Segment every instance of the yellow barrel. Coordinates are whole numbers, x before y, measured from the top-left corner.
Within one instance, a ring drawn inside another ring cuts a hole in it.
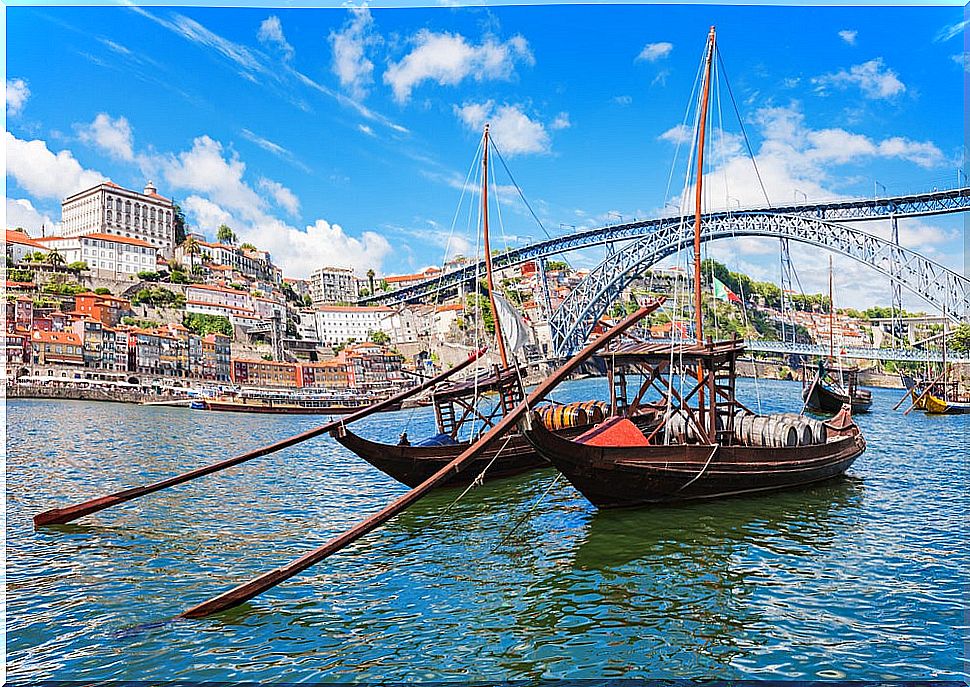
[[[563,405],[554,405],[543,408],[539,411],[544,424],[549,430],[559,430],[584,425],[589,423],[588,415],[582,403],[571,403]]]

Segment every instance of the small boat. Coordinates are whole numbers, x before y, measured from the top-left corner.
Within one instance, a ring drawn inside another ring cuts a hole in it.
[[[844,405],[849,404],[853,413],[868,413],[873,403],[871,392],[858,386],[858,377],[859,369],[855,367],[827,368],[822,363],[811,384],[807,384],[807,375],[803,374],[803,383],[802,398],[807,408],[813,412],[835,414],[839,412]],[[843,382],[837,381],[836,376]]]
[[[549,432],[533,412],[520,419],[520,429],[539,454],[551,462],[590,502],[602,509],[725,497],[799,487],[842,476],[867,445],[852,417],[851,403],[842,404],[834,418],[824,422],[797,414],[757,415],[735,398],[737,361],[745,349],[741,340],[705,341],[702,301],[701,237],[703,157],[711,69],[715,51],[715,30],[712,26],[708,39],[701,109],[696,120],[697,173],[694,221],[693,262],[694,331],[692,340],[680,342],[638,342],[598,353],[606,363],[610,389],[610,418],[573,439]],[[629,420],[642,401],[657,395],[664,410],[659,424],[647,433]],[[632,401],[627,401],[628,380],[641,379]]]
[[[734,397],[734,367],[744,348],[740,341],[725,341],[703,344],[685,343],[674,348],[674,360],[682,360],[682,371],[693,371],[698,365],[704,369],[703,378],[686,398],[703,388],[716,389],[707,407],[673,404],[661,425],[647,433],[623,417],[613,417],[573,439],[550,433],[534,415],[523,420],[522,431],[536,450],[556,467],[591,502],[601,509],[724,497],[799,487],[840,476],[865,449],[866,443],[852,417],[850,405],[844,405],[835,417],[824,422],[793,414],[759,416],[743,407]],[[621,368],[631,368],[647,378],[636,397],[641,397],[660,379],[671,358],[670,344],[646,343],[621,348],[603,356],[613,368],[611,377],[621,375]],[[661,393],[672,387],[664,381],[654,387]]]
[[[929,414],[955,415],[970,414],[970,401],[951,401],[940,398],[934,395],[931,391],[923,396],[922,405],[923,409]]]
[[[366,398],[344,398],[338,399],[323,397],[305,397],[286,395],[249,395],[244,394],[207,397],[193,401],[191,408],[211,411],[274,414],[337,415],[350,414],[374,404],[382,399]],[[384,409],[384,411],[400,410],[401,402]]]

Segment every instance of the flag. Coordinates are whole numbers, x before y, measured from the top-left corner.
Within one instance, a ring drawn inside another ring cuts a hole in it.
[[[742,303],[741,299],[723,283],[715,277],[713,277],[714,293],[714,297],[719,300],[736,303]]]
[[[495,305],[501,329],[507,344],[508,352],[511,356],[529,342],[529,334],[526,326],[519,314],[504,296],[494,292]]]

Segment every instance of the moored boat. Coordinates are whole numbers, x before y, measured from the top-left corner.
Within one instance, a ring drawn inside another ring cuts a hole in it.
[[[232,395],[210,396],[194,400],[191,405],[192,408],[212,411],[269,414],[340,415],[354,413],[381,400],[373,398],[338,398],[275,394],[234,394]],[[397,402],[384,408],[384,412],[401,409],[401,403]]]
[[[835,414],[841,411],[842,407],[848,403],[853,414],[868,413],[873,403],[871,392],[858,386],[858,367],[844,367],[833,370],[827,368],[822,364],[811,384],[806,384],[805,376],[803,376],[802,398],[807,408],[813,412]],[[844,381],[841,385],[836,379],[836,373]]]

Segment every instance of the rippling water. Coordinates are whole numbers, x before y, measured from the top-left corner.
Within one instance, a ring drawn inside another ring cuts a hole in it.
[[[10,679],[405,680],[632,677],[919,679],[969,677],[970,613],[967,608],[970,417],[937,417],[889,411],[901,392],[875,390],[875,412],[858,418],[870,446],[844,479],[800,491],[704,504],[599,513],[563,480],[537,506],[535,501],[556,475],[552,469],[484,485],[434,522],[459,491],[439,491],[349,549],[242,607],[207,620],[169,622],[182,610],[313,548],[405,490],[326,437],[85,518],[78,524],[32,531],[31,516],[42,510],[173,474],[314,426],[321,418],[241,415],[82,402],[13,401],[7,402],[7,668]],[[413,438],[433,426],[429,409],[379,415],[357,425],[363,435],[393,441],[406,424]],[[796,384],[761,381],[759,389],[765,411],[800,410]],[[560,396],[582,398],[606,386],[601,379],[563,386]],[[755,397],[754,382],[744,381],[743,398]],[[508,542],[502,538],[535,506]]]

